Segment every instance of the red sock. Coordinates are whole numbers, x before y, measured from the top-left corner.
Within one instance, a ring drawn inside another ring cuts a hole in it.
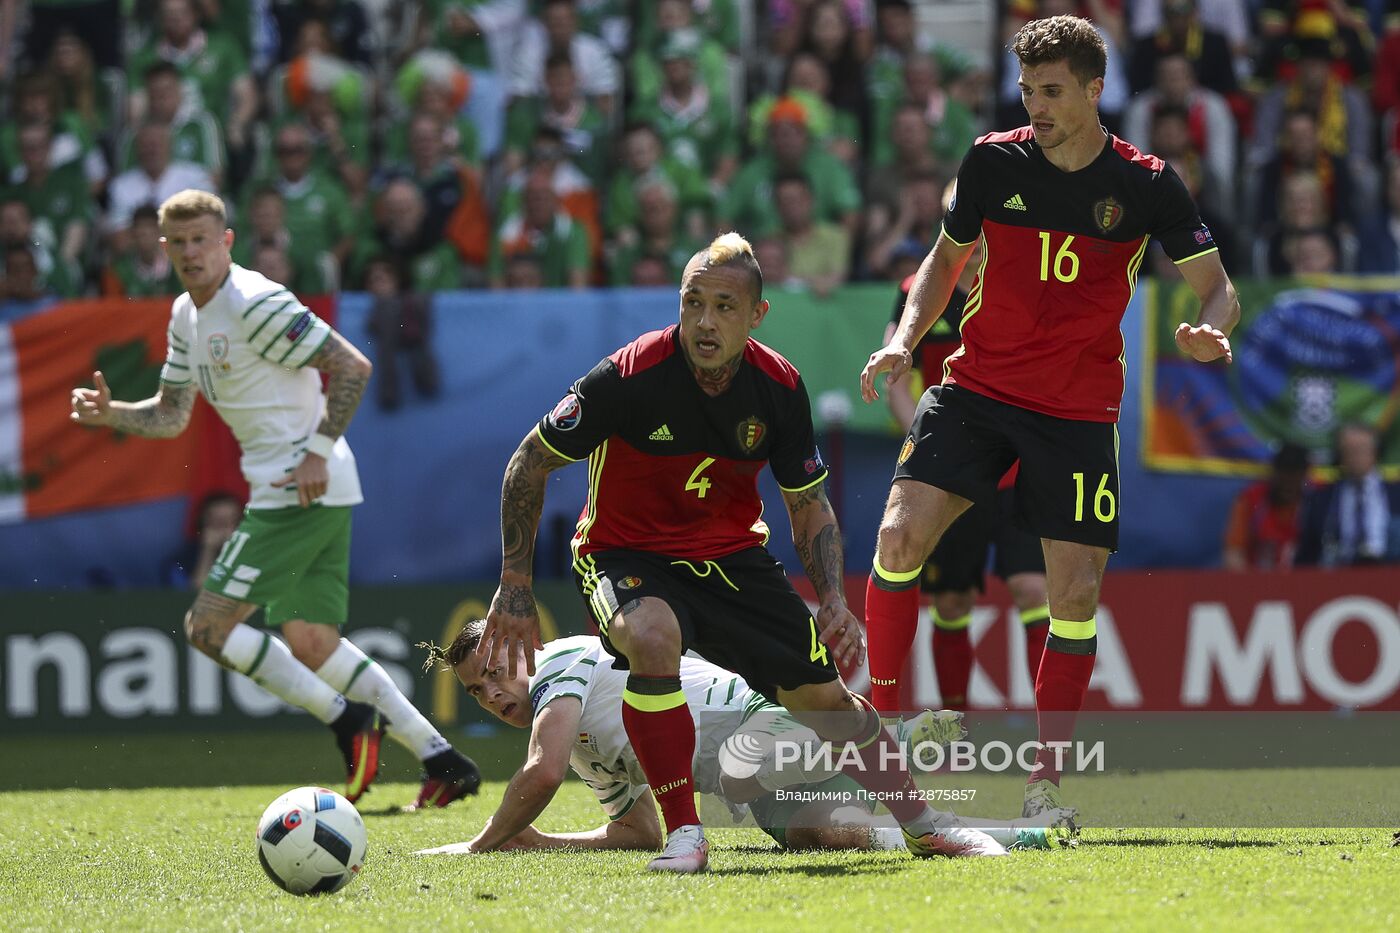
[[[1021,611],[1020,616],[1025,636],[1025,644],[1026,662],[1030,680],[1033,685],[1037,682],[1039,669],[1049,628],[1048,607],[1038,607],[1034,609]]]
[[[867,715],[854,733],[843,737],[821,736],[834,744],[832,762],[848,762],[839,770],[887,806],[891,813],[902,825],[906,825],[926,813],[927,804],[919,797],[900,746],[884,727],[876,709],[861,697],[855,697]],[[858,760],[852,762],[850,753],[842,755],[847,742],[856,746]],[[839,719],[849,722],[845,714],[840,714]]]
[[[661,808],[668,833],[682,826],[700,824],[696,808],[692,763],[696,742],[694,722],[682,691],[680,677],[654,677],[630,674],[623,696],[622,717],[625,730],[654,796]]]
[[[943,707],[948,709],[961,710],[966,708],[968,687],[974,658],[969,629],[971,618],[970,614],[959,619],[945,620],[936,614],[932,641],[933,659]]]
[[[1036,683],[1039,741],[1043,747],[1037,754],[1036,765],[1029,779],[1033,782],[1046,779],[1058,784],[1060,777],[1054,750],[1046,746],[1051,742],[1068,742],[1073,738],[1076,716],[1082,705],[1095,663],[1096,639],[1095,635],[1080,639],[1061,637],[1052,631],[1048,635]],[[1094,631],[1090,619],[1088,632]]]
[[[867,584],[865,611],[871,684],[871,701],[880,714],[894,714],[900,710],[899,679],[909,656],[917,626],[919,607],[919,593],[916,586],[920,570],[907,579],[888,579],[891,575],[882,571],[877,560],[876,567]]]

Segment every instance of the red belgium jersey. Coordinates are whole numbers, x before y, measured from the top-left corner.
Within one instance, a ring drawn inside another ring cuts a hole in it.
[[[1099,422],[1117,422],[1125,381],[1125,348],[1119,325],[1135,290],[1137,276],[1151,237],[1157,236],[1168,256],[1180,264],[1217,250],[1179,176],[1162,160],[1110,135],[1098,157],[1081,171],[1064,172],[1049,162],[1028,127],[979,138],[959,169],[956,196],[944,220],[944,234],[960,245],[984,236],[985,254],[962,318],[962,349],[949,359],[947,381],[1010,404],[1056,417]]]
[[[609,549],[639,550],[692,560],[716,559],[766,542],[768,533],[756,480],[766,461],[783,491],[796,492],[824,481],[827,471],[816,446],[808,396],[797,369],[778,353],[750,338],[730,389],[712,398],[700,388],[679,346],[678,327],[646,334],[609,356],[578,382],[538,426],[539,437],[556,453],[572,460],[588,457],[588,495],[573,543],[576,557]]]

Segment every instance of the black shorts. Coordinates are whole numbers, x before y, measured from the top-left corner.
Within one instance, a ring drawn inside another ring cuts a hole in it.
[[[909,437],[901,453],[894,477],[928,484],[976,502],[992,501],[1001,478],[1018,458],[1020,466],[1015,488],[1015,518],[1023,528],[1039,537],[1117,550],[1119,501],[1116,425],[1110,423],[1061,419],[991,399],[960,386],[931,386],[919,401]]]
[[[992,503],[978,502],[961,515],[945,533],[926,562],[920,582],[922,591],[931,595],[975,589],[985,593],[984,575],[991,549],[993,572],[1004,581],[1019,573],[1045,573],[1041,540],[1017,524],[1014,513],[1015,493],[1010,489],[998,490]]]
[[[805,601],[792,587],[780,562],[759,546],[709,561],[690,561],[642,551],[612,550],[585,555],[575,562],[575,581],[600,632],[603,647],[615,658],[614,668],[626,670],[629,662],[609,641],[607,628],[620,608],[636,598],[655,597],[667,603],[679,621],[684,650],[693,650],[712,663],[741,675],[756,692],[777,703],[777,690],[833,681],[840,675],[826,648],[817,639],[817,624]]]

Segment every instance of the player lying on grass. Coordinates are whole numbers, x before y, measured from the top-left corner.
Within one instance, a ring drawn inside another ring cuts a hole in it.
[[[448,666],[481,706],[506,723],[531,730],[527,759],[504,793],[500,807],[473,841],[427,850],[420,854],[476,853],[500,849],[577,847],[657,850],[664,841],[651,792],[627,736],[621,714],[621,698],[627,679],[595,636],[555,639],[535,654],[536,675],[529,676],[521,664],[512,678],[501,659],[489,664],[476,650],[486,624],[480,620],[469,623],[447,649],[430,646],[430,662]],[[822,757],[778,752],[781,743],[795,743],[805,750],[822,746],[822,741],[781,707],[768,702],[737,675],[693,656],[681,659],[681,684],[696,723],[697,741],[693,764],[697,791],[718,797],[737,820],[750,812],[758,826],[786,849],[904,849],[900,828],[874,826],[870,797]],[[545,834],[531,824],[546,809],[571,767],[594,792],[609,821],[593,831]],[[926,712],[900,725],[897,738],[915,761],[929,757],[923,743],[946,744],[963,736],[960,714]],[[1060,843],[1059,831],[970,821],[1008,848],[1050,848]]]

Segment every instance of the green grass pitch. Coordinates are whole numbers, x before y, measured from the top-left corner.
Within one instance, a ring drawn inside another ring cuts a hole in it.
[[[253,826],[265,805],[290,786],[326,780],[335,763],[328,740],[305,730],[273,735],[13,740],[0,779],[0,901],[6,930],[458,930],[933,929],[1392,928],[1400,924],[1400,848],[1392,846],[1393,827],[1358,829],[1089,828],[1075,850],[1016,853],[1005,859],[915,862],[901,853],[782,853],[757,830],[727,830],[713,836],[712,871],[703,877],[650,877],[639,853],[501,853],[482,856],[414,858],[411,850],[470,838],[497,803],[520,746],[516,739],[464,741],[494,779],[477,798],[430,813],[398,814],[394,809],[413,798],[412,764],[396,747],[386,752],[386,779],[360,803],[370,834],[365,871],[341,893],[300,899],[278,891],[263,875],[254,854]],[[1374,786],[1400,787],[1400,772],[1307,771],[1163,772],[1081,779],[1078,803],[1104,827],[1148,796],[1183,801],[1182,821],[1222,820],[1233,799],[1277,798],[1280,821],[1306,822],[1310,795],[1349,795],[1361,802]],[[539,824],[549,831],[596,826],[601,814],[582,784],[570,780]],[[1020,781],[1010,776],[987,785],[993,812],[1016,804]]]

